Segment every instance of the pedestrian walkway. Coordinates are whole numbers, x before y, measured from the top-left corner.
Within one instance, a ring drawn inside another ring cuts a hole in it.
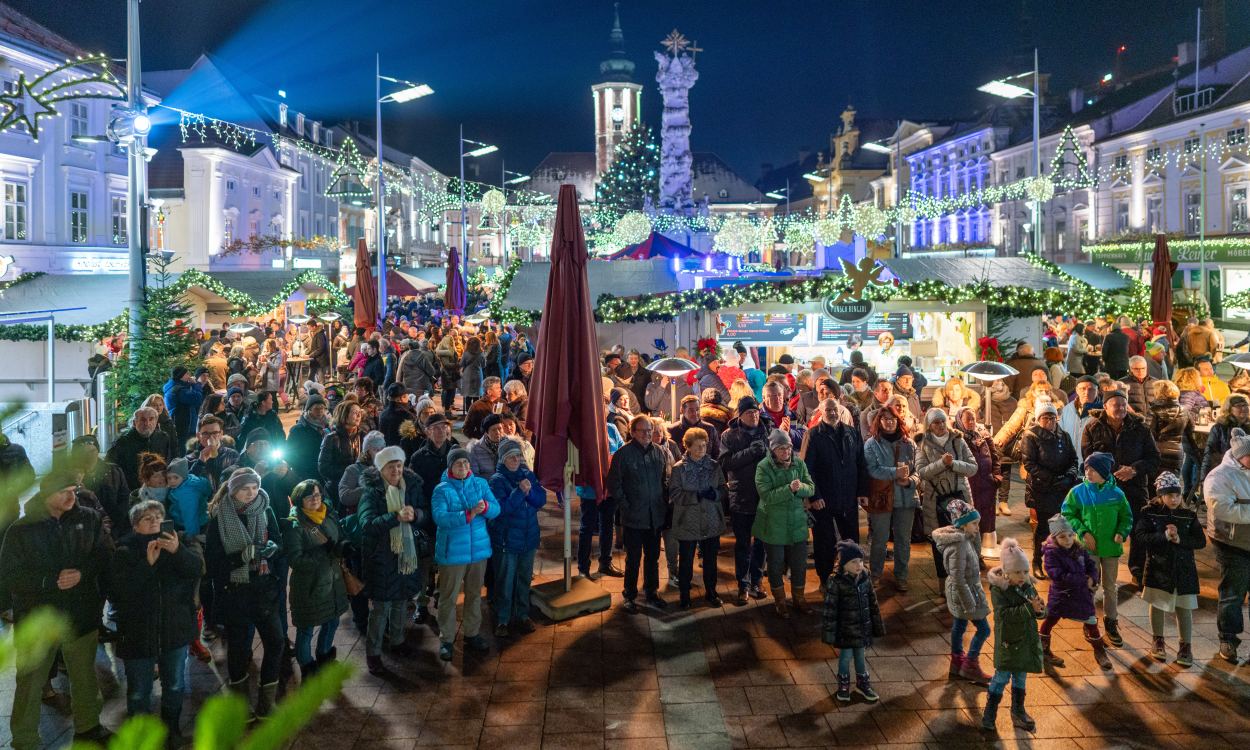
[[[683,748],[871,746],[947,748],[988,743],[978,726],[985,689],[946,678],[950,617],[938,599],[929,545],[914,545],[910,593],[895,593],[886,575],[880,602],[888,634],[870,650],[869,663],[880,704],[837,704],[834,650],[819,640],[819,614],[779,621],[767,600],[746,606],[676,612],[676,591],[664,592],[671,605],[662,615],[646,608],[633,617],[619,610],[621,579],[600,580],[615,596],[612,610],[559,624],[543,623],[533,634],[500,641],[488,656],[465,655],[459,647],[450,665],[437,660],[438,639],[426,628],[409,626],[409,641],[420,648],[420,656],[408,661],[385,660],[393,675],[374,678],[365,671],[363,639],[346,617],[336,637],[338,654],[358,669],[344,691],[297,740],[294,747],[410,750],[417,747],[548,748]],[[1120,598],[1125,647],[1111,650],[1114,672],[1100,671],[1077,625],[1065,622],[1055,629],[1055,648],[1068,662],[1055,676],[1030,676],[1027,697],[1038,726],[1033,735],[1012,729],[1005,709],[998,717],[1001,746],[1084,748],[1246,747],[1250,740],[1250,666],[1233,666],[1215,657],[1214,608],[1217,573],[1210,548],[1198,552],[1202,605],[1195,617],[1195,666],[1186,671],[1148,658],[1147,607],[1124,591]],[[213,643],[214,665],[191,662],[189,699],[196,707],[220,688],[224,674],[224,643]],[[108,646],[100,651],[106,725],[116,727],[125,716],[119,665]],[[540,552],[538,579],[550,579],[561,573],[560,511],[553,504],[543,511],[544,545]],[[63,699],[44,709],[43,732],[64,747],[70,737],[68,707]],[[1000,521],[1000,536],[1015,535],[1027,546],[1031,538],[1017,483],[1014,515]],[[11,672],[0,683],[1,739],[6,740],[13,685]],[[731,538],[723,538],[720,562],[722,597],[731,593]],[[813,573],[807,590],[817,591]]]

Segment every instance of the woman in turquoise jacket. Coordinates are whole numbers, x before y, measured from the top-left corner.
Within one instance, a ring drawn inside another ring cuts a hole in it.
[[[492,545],[486,521],[499,515],[500,507],[486,479],[471,473],[468,451],[457,447],[448,453],[448,467],[434,491],[431,502],[433,518],[437,527],[435,561],[439,567],[439,595],[438,622],[441,636],[440,659],[451,661],[457,626],[455,604],[463,589],[465,594],[464,621],[465,646],[472,651],[489,651],[489,643],[480,634],[481,620],[481,593],[487,561],[491,557]]]

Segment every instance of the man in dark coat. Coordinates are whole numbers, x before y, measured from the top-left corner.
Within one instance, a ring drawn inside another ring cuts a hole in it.
[[[441,372],[432,354],[428,349],[424,340],[411,342],[409,349],[401,355],[398,366],[397,380],[403,384],[411,393],[419,395],[433,393],[434,385]]]
[[[98,440],[93,433],[74,438],[71,450],[71,458],[76,469],[83,473],[82,484],[95,495],[110,523],[113,537],[118,538],[129,531],[128,511],[131,492],[121,468],[100,458]]]
[[[328,338],[325,330],[318,321],[314,320],[309,323],[309,346],[308,355],[310,359],[310,379],[319,382],[331,378],[333,374]]]
[[[521,353],[516,360],[516,364],[508,376],[507,381],[521,381],[525,386],[528,393],[534,365],[534,358],[532,354],[528,353]]]
[[[1145,357],[1139,356],[1134,356],[1129,359],[1129,375],[1119,379],[1126,394],[1130,410],[1135,414],[1144,418],[1148,419],[1151,412],[1150,405],[1153,400],[1153,388],[1156,378],[1150,376],[1148,370],[1148,363]]]
[[[721,379],[718,373],[721,363],[720,359],[709,355],[705,359],[701,368],[696,374],[697,382],[700,392],[714,390],[720,393],[724,403],[728,403],[731,398],[728,389]]]
[[[667,491],[668,461],[663,450],[653,443],[654,425],[649,416],[637,415],[630,422],[630,440],[613,455],[606,481],[607,495],[615,501],[620,512],[626,558],[624,581],[624,610],[631,615],[637,611],[636,599],[640,564],[643,569],[645,603],[662,610],[667,604],[659,596],[659,563],[661,532],[667,521],[668,500]]]
[[[1015,394],[1028,387],[1032,383],[1031,376],[1034,369],[1046,370],[1045,362],[1036,356],[1033,345],[1026,342],[1019,345],[1016,350],[1014,357],[1005,364],[1016,369],[1018,374],[1004,379],[1009,387],[1009,392]]]
[[[387,446],[398,445],[401,440],[400,427],[406,421],[414,420],[416,416],[408,402],[408,391],[403,383],[395,382],[386,387],[387,403],[379,415],[378,424],[378,430],[383,434]]]
[[[689,429],[697,427],[705,430],[708,434],[708,453],[714,460],[720,456],[720,445],[719,430],[710,422],[700,418],[700,397],[693,395],[688,395],[683,397],[680,403],[681,413],[680,419],[668,428],[669,437],[677,446],[681,446],[685,434]]]
[[[201,384],[196,381],[186,367],[176,366],[172,370],[170,379],[163,386],[163,394],[166,408],[174,424],[177,435],[177,445],[182,447],[196,430],[196,423],[204,396]]]
[[[1123,329],[1113,326],[1103,339],[1101,355],[1104,370],[1114,379],[1118,380],[1127,376],[1129,370],[1130,344],[1130,339]]]
[[[738,606],[746,606],[748,593],[752,598],[761,599],[766,596],[760,587],[765,552],[763,542],[751,535],[759,500],[755,477],[758,464],[768,455],[767,436],[774,425],[763,416],[755,400],[748,396],[739,400],[738,417],[730,421],[729,428],[722,436],[720,462],[727,478],[731,527],[735,537],[735,578],[738,583],[738,592],[735,602]]]
[[[141,484],[138,478],[138,457],[140,453],[151,452],[168,461],[181,453],[168,435],[158,429],[158,416],[156,410],[150,407],[142,407],[135,411],[132,420],[132,427],[123,432],[109,449],[106,460],[120,467],[125,475],[128,487],[138,488]]]
[[[103,591],[112,546],[103,528],[102,515],[77,504],[75,475],[58,468],[42,479],[37,496],[26,505],[27,514],[10,526],[0,547],[0,582],[11,601],[16,623],[20,625],[35,609],[46,606],[66,618],[70,627],[67,639],[58,645],[69,678],[76,740],[106,743],[110,735],[99,723],[101,704],[95,666]],[[21,749],[42,747],[39,731],[43,686],[59,650],[52,649],[17,674],[10,723],[13,747]]]
[[[832,398],[822,402],[823,412],[821,421],[805,434],[800,456],[808,468],[815,486],[815,494],[810,501],[810,514],[814,522],[812,526],[814,562],[822,586],[833,572],[838,538],[859,541],[859,504],[867,501],[869,480],[863,446],[858,430],[848,425],[849,415],[843,415],[845,408]]]
[[[1126,394],[1118,390],[1104,394],[1104,411],[1100,414],[1095,414],[1085,428],[1082,439],[1082,455],[1088,456],[1095,452],[1112,453],[1119,468],[1114,473],[1118,485],[1125,495],[1132,511],[1135,526],[1142,510],[1150,497],[1149,478],[1158,473],[1159,455],[1155,441],[1143,418],[1129,412]],[[1128,565],[1135,584],[1140,586],[1146,551],[1143,545],[1131,542]]]
[[[317,465],[321,444],[329,430],[327,399],[319,394],[313,393],[308,396],[305,402],[303,413],[290,430],[286,444],[287,462],[301,479],[320,479]]]

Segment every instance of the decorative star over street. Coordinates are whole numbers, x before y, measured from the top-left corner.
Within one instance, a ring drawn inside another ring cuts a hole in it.
[[[109,58],[102,53],[70,59],[31,80],[27,80],[25,72],[20,73],[14,90],[0,95],[0,133],[23,124],[34,139],[38,139],[39,118],[59,114],[53,105],[61,101],[91,99],[125,100],[125,92],[109,68]]]
[[[690,41],[674,28],[670,33],[661,43],[668,49],[670,54],[675,57],[686,50],[690,45]]]
[[[49,104],[43,102],[33,90],[33,83],[27,80],[24,73],[20,72],[15,91],[0,95],[0,106],[6,108],[0,122],[0,132],[22,123],[36,140],[38,137],[38,122],[40,117],[57,115],[57,111]]]

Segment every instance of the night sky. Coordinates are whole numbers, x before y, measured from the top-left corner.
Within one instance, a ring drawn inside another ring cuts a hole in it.
[[[1196,2],[1075,0],[974,2],[738,0],[669,2],[626,0],[621,9],[627,54],[637,65],[635,79],[644,85],[643,120],[658,128],[660,109],[652,51],[674,26],[699,44],[699,80],[692,92],[693,148],[717,152],[751,181],[758,178],[760,163],[792,160],[800,149],[823,150],[838,115],[849,101],[863,117],[928,119],[965,117],[991,101],[974,89],[984,81],[1027,70],[1026,54],[1035,43],[1058,91],[1098,79],[1112,69],[1115,47],[1126,44],[1125,73],[1170,61],[1180,40],[1193,39]],[[246,71],[272,91],[285,88],[291,108],[330,122],[356,119],[372,130],[374,52],[382,52],[383,73],[432,85],[435,96],[384,109],[386,142],[416,154],[447,174],[456,170],[456,131],[462,121],[468,137],[499,145],[510,170],[528,171],[550,151],[592,151],[593,133],[589,86],[598,79],[598,63],[610,54],[611,1],[465,0],[439,3],[409,0],[143,0],[142,9],[144,70],[184,68],[205,50]],[[125,2],[121,0],[6,0],[10,5],[84,47],[125,56]],[[1250,3],[1228,0],[1229,49],[1249,43]],[[484,178],[496,178],[499,155],[480,159]],[[172,103],[196,111],[194,97],[174,94]],[[229,119],[231,113],[203,112]]]

